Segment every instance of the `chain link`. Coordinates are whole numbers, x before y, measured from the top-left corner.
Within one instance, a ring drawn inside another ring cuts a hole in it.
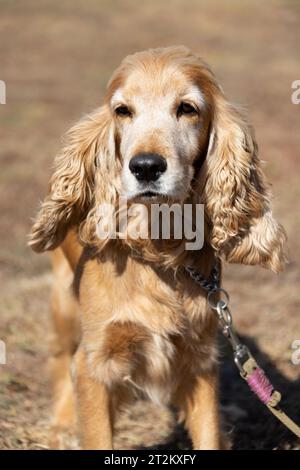
[[[185,267],[185,269],[193,280],[205,290],[209,292],[218,289],[220,286],[220,266],[218,262],[216,262],[211,273],[211,279],[206,279],[203,275],[198,269],[191,266],[189,266]]]

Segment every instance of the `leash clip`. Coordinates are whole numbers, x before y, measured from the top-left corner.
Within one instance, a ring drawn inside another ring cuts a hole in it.
[[[223,335],[227,338],[233,350],[234,356],[234,361],[236,365],[239,370],[242,377],[244,377],[247,375],[247,371],[245,370],[244,365],[252,356],[248,348],[245,344],[241,343],[239,339],[234,330],[233,325],[232,316],[230,311],[228,307],[229,301],[229,294],[225,289],[221,288],[215,288],[208,293],[208,302],[211,308],[217,312]],[[218,300],[215,300],[216,296],[218,297]]]

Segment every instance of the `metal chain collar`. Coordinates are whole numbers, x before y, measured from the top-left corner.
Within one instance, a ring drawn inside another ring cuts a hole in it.
[[[220,267],[219,263],[215,263],[215,264],[211,273],[211,279],[209,280],[203,276],[203,275],[198,269],[191,266],[189,266],[185,267],[185,269],[193,280],[205,290],[208,291],[213,291],[217,290],[220,286]]]

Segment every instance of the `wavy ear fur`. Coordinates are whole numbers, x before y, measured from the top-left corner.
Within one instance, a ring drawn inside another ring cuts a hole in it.
[[[228,102],[220,91],[219,95],[215,96],[214,116],[208,154],[203,169],[202,194],[206,207],[210,230],[210,242],[214,249],[226,260],[231,263],[258,264],[271,269],[276,272],[280,271],[283,267],[285,259],[283,251],[285,236],[283,228],[277,223],[273,217],[270,205],[270,195],[257,153],[257,147],[253,131],[240,111]]]
[[[97,164],[96,160],[101,151],[106,152],[110,142],[110,130],[111,118],[107,107],[103,106],[81,120],[68,131],[65,140],[65,144],[61,152],[55,159],[55,169],[50,181],[50,185],[48,195],[42,204],[37,216],[30,235],[29,244],[35,251],[39,252],[56,248],[63,240],[69,228],[73,225],[79,225],[86,215],[93,201],[94,195],[94,189],[95,169]]]

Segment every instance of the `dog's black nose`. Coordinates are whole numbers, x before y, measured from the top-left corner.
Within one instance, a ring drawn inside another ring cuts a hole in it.
[[[135,156],[130,160],[129,165],[130,170],[135,176],[139,181],[145,181],[149,182],[151,181],[155,181],[165,172],[167,168],[167,164],[165,159],[161,156],[157,154],[153,153],[140,153]]]

